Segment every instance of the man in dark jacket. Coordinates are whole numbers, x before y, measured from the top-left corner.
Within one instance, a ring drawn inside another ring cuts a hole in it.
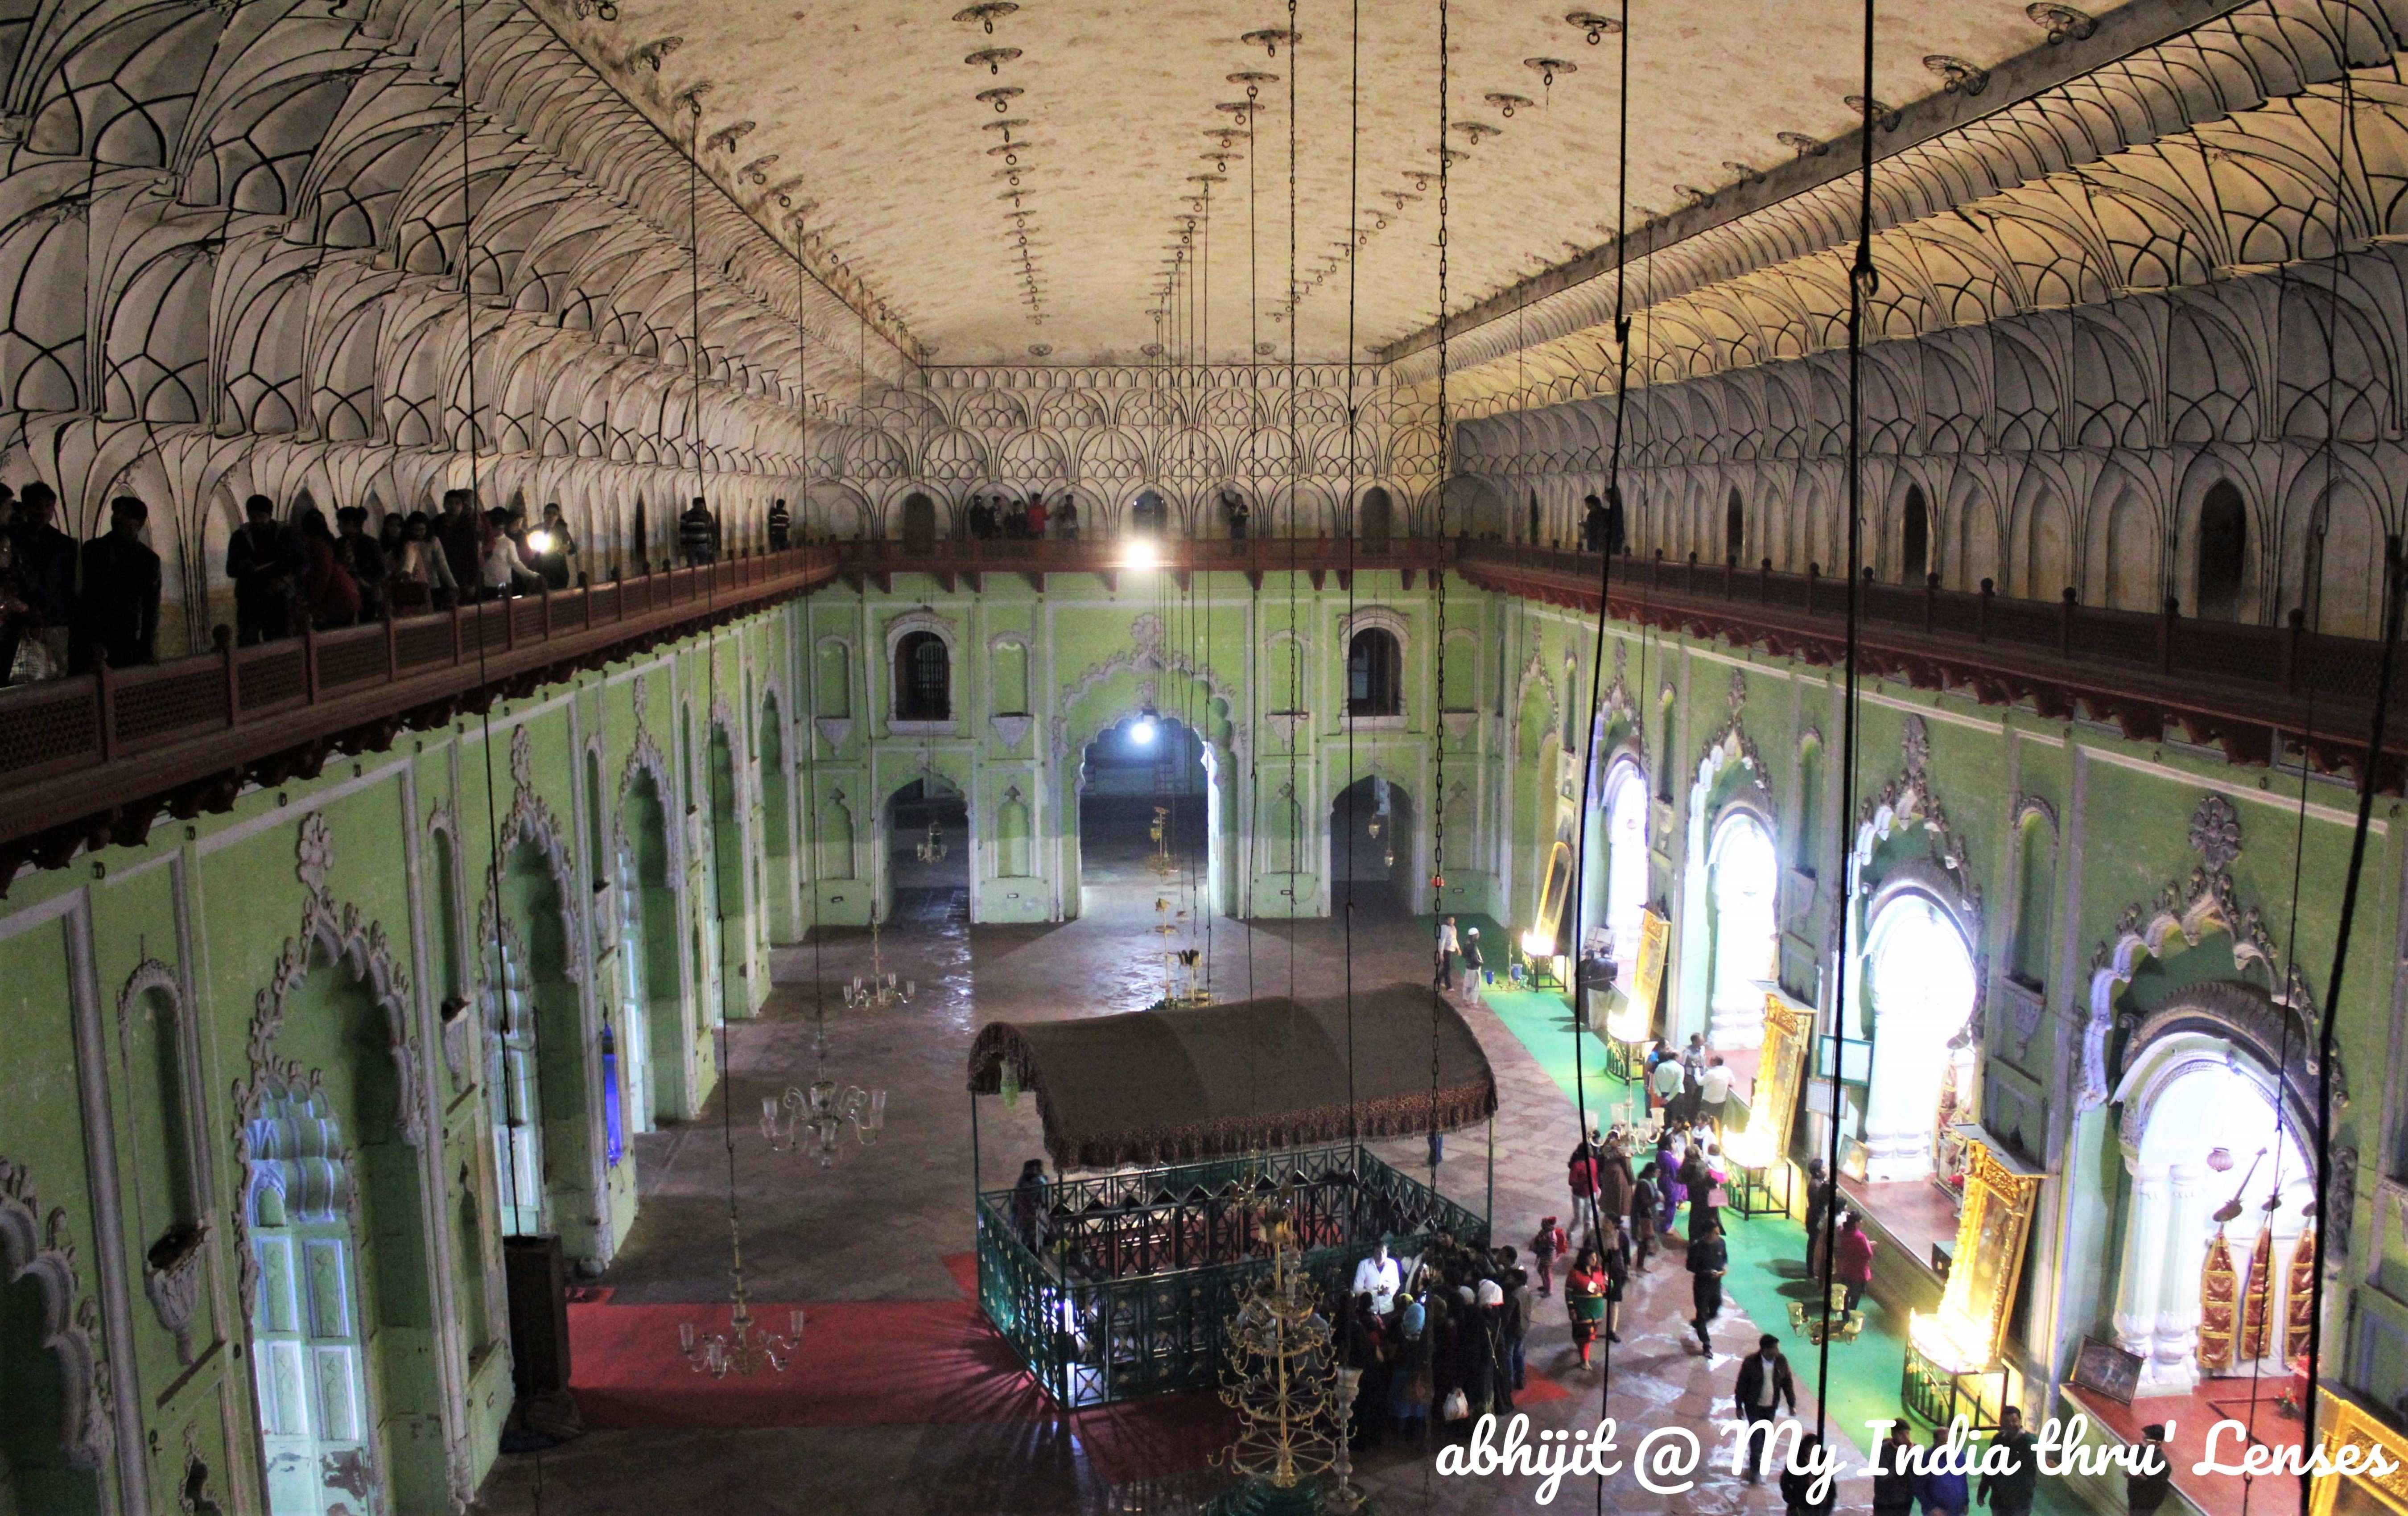
[[[1750,1483],[1759,1482],[1765,1448],[1771,1438],[1770,1424],[1784,1399],[1793,1418],[1797,1412],[1796,1388],[1791,1368],[1779,1348],[1779,1338],[1770,1333],[1760,1337],[1758,1352],[1743,1360],[1738,1371],[1734,1398],[1737,1418],[1746,1423],[1745,1445],[1749,1464],[1746,1478]]]
[[[2172,1491],[2171,1466],[2165,1442],[2166,1428],[2163,1423],[2149,1423],[2143,1428],[2143,1442],[2138,1452],[2138,1465],[2127,1477],[2127,1502],[2130,1516],[2153,1516],[2162,1507]]]
[[[294,599],[305,562],[297,534],[275,520],[275,505],[266,495],[253,494],[245,502],[247,523],[234,533],[229,547],[225,572],[235,584],[238,642],[245,646],[292,635]]]
[[[1723,1309],[1723,1278],[1727,1266],[1727,1251],[1718,1221],[1702,1220],[1688,1247],[1686,1266],[1693,1278],[1694,1329],[1705,1357],[1713,1356],[1709,1329]]]
[[[783,551],[790,546],[791,519],[785,500],[781,498],[775,498],[767,515],[767,525],[768,548],[773,551]]]
[[[2028,1516],[2034,1501],[2037,1477],[2036,1437],[2024,1428],[2019,1407],[2006,1406],[2000,1412],[2000,1428],[1992,1439],[1994,1448],[2005,1451],[1995,1464],[1986,1454],[1983,1459],[1980,1495],[1994,1516]]]
[[[51,487],[38,480],[28,484],[18,500],[12,529],[15,543],[14,565],[19,594],[32,611],[32,634],[46,641],[54,659],[64,666],[69,654],[67,636],[74,615],[78,551],[75,540],[53,523],[58,498]]]
[[[679,536],[681,551],[686,564],[695,566],[715,563],[718,556],[718,526],[703,497],[694,497],[688,509],[680,519]]]
[[[110,531],[82,547],[80,593],[77,602],[71,665],[76,672],[90,672],[104,654],[112,669],[152,663],[161,594],[161,566],[158,555],[139,539],[148,514],[145,503],[132,496],[120,496],[110,503]]]
[[[360,596],[359,621],[365,622],[382,619],[385,584],[389,569],[380,542],[366,531],[367,513],[364,506],[340,508],[336,513],[338,530],[336,551],[337,560],[352,577]]]
[[[447,490],[442,498],[442,514],[434,529],[461,595],[473,600],[482,580],[483,545],[474,491],[467,489]]]
[[[1909,1516],[1917,1496],[1919,1479],[1906,1461],[1914,1452],[1910,1424],[1902,1415],[1891,1423],[1889,1437],[1875,1449],[1872,1510],[1875,1516]]]

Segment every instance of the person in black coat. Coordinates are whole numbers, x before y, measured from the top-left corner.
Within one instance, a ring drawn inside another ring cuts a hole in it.
[[[1618,556],[1624,553],[1627,548],[1626,512],[1618,489],[1610,490],[1603,523],[1603,550],[1607,554]]]
[[[1903,1459],[1915,1451],[1909,1422],[1902,1416],[1891,1423],[1889,1437],[1875,1449],[1872,1516],[1910,1516],[1917,1496],[1920,1476],[1911,1471]]]
[[[1709,1329],[1723,1309],[1723,1278],[1727,1266],[1727,1251],[1718,1221],[1703,1221],[1691,1240],[1687,1252],[1686,1267],[1692,1276],[1694,1316],[1693,1326],[1703,1354],[1711,1358],[1713,1352]]]
[[[14,569],[19,595],[32,611],[27,629],[46,641],[53,659],[64,665],[69,655],[68,636],[75,612],[75,590],[79,555],[76,541],[53,523],[58,497],[50,486],[37,480],[25,486],[18,500],[11,530],[14,540]]]
[[[235,585],[238,642],[245,646],[293,635],[293,603],[306,562],[297,534],[275,520],[275,505],[266,495],[253,494],[245,501],[247,523],[234,533],[228,548],[226,573]]]
[[[2166,1430],[2164,1423],[2149,1423],[2143,1428],[2143,1442],[2140,1451],[2139,1466],[2127,1476],[2127,1504],[2131,1516],[2155,1516],[2172,1493],[2172,1467],[2165,1441]]]
[[[81,587],[77,603],[70,664],[74,672],[91,672],[104,654],[110,667],[122,668],[152,663],[161,595],[161,566],[158,555],[139,539],[149,512],[142,500],[122,495],[110,503],[110,531],[83,546],[81,557]]]
[[[1784,1400],[1793,1418],[1797,1412],[1797,1393],[1791,1367],[1780,1352],[1778,1337],[1767,1333],[1760,1337],[1758,1352],[1742,1360],[1733,1392],[1736,1417],[1747,1424],[1748,1481],[1759,1480],[1764,1452],[1770,1434],[1770,1424]],[[1789,1494],[1784,1476],[1784,1495]]]
[[[1814,1488],[1820,1476],[1796,1472],[1785,1467],[1779,1477],[1779,1486],[1788,1516],[1828,1516],[1834,1507],[1835,1481],[1823,1480],[1818,1493]],[[1799,1439],[1793,1464],[1810,1467],[1822,1444],[1822,1438],[1816,1434],[1807,1433]]]

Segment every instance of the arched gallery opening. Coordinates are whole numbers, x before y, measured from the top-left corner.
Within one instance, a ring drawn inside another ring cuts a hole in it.
[[[2123,1179],[2119,1250],[2114,1262],[2114,1330],[2120,1346],[2142,1359],[2138,1401],[2155,1415],[2221,1415],[2214,1403],[2248,1395],[2251,1381],[2288,1382],[2293,1364],[2307,1351],[2310,1302],[2318,1251],[2310,1091],[2277,1076],[2256,1031],[2279,1025],[2279,1014],[2260,989],[2213,980],[2180,992],[2135,1028],[2118,1088]]]
[[[1416,842],[1410,794],[1383,778],[1370,775],[1341,790],[1332,802],[1328,829],[1330,908],[1333,912],[1354,911],[1357,919],[1410,917],[1416,900],[1414,852]]]
[[[1976,1090],[1976,1063],[1970,1035],[1979,985],[1970,940],[1958,919],[1934,896],[1909,888],[1875,899],[1868,921],[1861,970],[1871,1043],[1865,1121],[1865,1178],[1870,1187],[1925,1181],[1945,1167],[1946,1129],[1971,1113]]]
[[[932,924],[968,920],[971,856],[968,805],[962,793],[940,776],[924,775],[899,787],[887,799],[886,813],[888,901],[883,918],[890,922]]]
[[[1168,901],[1168,915],[1186,911],[1191,917],[1207,908],[1215,876],[1213,799],[1203,739],[1182,720],[1142,708],[1100,732],[1086,747],[1078,778],[1080,915],[1155,914],[1156,900]]]
[[[1733,808],[1714,827],[1708,855],[1712,929],[1708,1039],[1714,1048],[1753,1048],[1761,1042],[1765,996],[1775,976],[1779,865],[1771,835],[1762,819],[1749,809]]]
[[[671,829],[654,777],[639,768],[624,787],[616,830],[617,989],[620,1084],[628,1131],[650,1131],[659,1117],[686,1115],[681,1055],[684,1028],[678,906],[670,851]]]

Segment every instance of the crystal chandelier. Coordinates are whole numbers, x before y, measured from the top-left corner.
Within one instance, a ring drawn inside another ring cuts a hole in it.
[[[772,1333],[755,1323],[750,1310],[745,1271],[740,1250],[740,1237],[731,1213],[733,1308],[727,1331],[698,1333],[691,1321],[679,1323],[681,1347],[693,1370],[722,1380],[731,1373],[750,1377],[762,1371],[783,1372],[802,1336],[806,1313],[799,1308],[790,1309],[787,1333]]]
[[[844,1003],[849,1009],[884,1010],[911,1000],[916,993],[916,980],[901,980],[882,968],[882,945],[881,918],[873,912],[871,922],[873,970],[867,980],[857,974],[844,989]]]
[[[814,1037],[817,1074],[808,1086],[789,1087],[782,1094],[763,1097],[760,1127],[774,1151],[813,1151],[822,1168],[832,1167],[843,1133],[849,1125],[861,1146],[870,1145],[883,1129],[887,1091],[838,1084],[825,1070],[826,1041],[824,1027]]]

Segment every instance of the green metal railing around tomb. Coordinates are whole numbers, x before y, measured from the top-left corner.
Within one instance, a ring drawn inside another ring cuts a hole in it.
[[[1357,1264],[1383,1239],[1402,1257],[1416,1254],[1440,1231],[1469,1246],[1486,1246],[1489,1227],[1481,1218],[1359,1147],[1334,1146],[1050,1182],[1032,1242],[1011,1189],[981,1193],[977,1207],[980,1308],[1057,1405],[1086,1408],[1166,1392],[1216,1387],[1222,1380],[1224,1332],[1241,1290],[1270,1267],[1260,1218],[1267,1204],[1285,1203],[1304,1249],[1301,1265],[1328,1300],[1342,1298]]]

